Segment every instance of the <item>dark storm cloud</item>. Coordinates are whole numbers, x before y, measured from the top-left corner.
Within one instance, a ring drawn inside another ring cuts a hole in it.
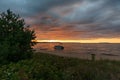
[[[0,0],[0,11],[5,11],[5,10],[10,8],[11,9],[18,12],[23,15],[27,16],[31,15],[30,16],[34,14],[45,13],[45,12],[53,7],[60,6],[68,4],[71,4],[75,2],[79,1],[81,0],[8,0],[10,1],[6,0]]]
[[[73,24],[73,22],[77,24],[76,30],[80,29],[78,30],[88,31],[88,33],[86,33],[79,37],[86,38],[101,38],[99,37],[107,38],[120,37],[119,35],[120,33],[120,4],[119,6],[120,2],[119,0],[112,1],[114,0],[97,0],[93,2],[91,2],[87,0],[85,1],[80,5],[77,5],[77,7],[75,7],[73,12],[67,15],[67,17],[62,17],[67,21],[72,22]]]
[[[41,11],[39,12],[44,12],[54,7],[65,5],[72,4],[76,2],[80,1],[82,0],[36,0],[32,1],[34,0],[29,0],[28,3],[28,8],[31,10],[36,12]],[[29,5],[30,5],[30,6],[29,7]],[[33,7],[34,7],[34,8],[33,9]]]
[[[0,0],[0,12],[4,11],[9,8],[18,13],[25,18],[26,22],[32,26],[34,26],[35,29],[38,34],[39,34],[40,30],[44,36],[44,34],[51,35],[56,34],[56,38],[67,37],[65,38],[72,39],[81,39],[86,38],[84,39],[91,38],[113,38],[119,37],[120,39],[120,0],[8,0]]]

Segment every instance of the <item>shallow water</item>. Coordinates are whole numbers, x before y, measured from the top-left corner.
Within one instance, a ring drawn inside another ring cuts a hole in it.
[[[58,43],[37,43],[34,47],[35,50],[36,48],[36,51],[42,51],[57,52],[61,53],[74,54],[82,54],[80,53],[85,54],[92,54],[90,53],[95,54],[109,55],[114,56],[120,56],[120,44],[116,44],[104,43],[94,44],[88,43],[90,44],[80,43],[61,43],[60,45],[64,46],[64,50],[60,51],[58,51],[54,50],[54,46],[60,44]]]

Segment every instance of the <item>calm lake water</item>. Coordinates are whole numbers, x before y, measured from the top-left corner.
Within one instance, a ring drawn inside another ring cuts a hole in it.
[[[84,54],[88,54],[92,53],[96,54],[107,55],[116,56],[120,56],[120,44],[115,44],[105,43],[93,44],[89,44],[85,43],[87,44],[83,43],[64,43],[60,44],[60,45],[64,46],[64,50],[60,51],[58,51],[54,50],[54,46],[59,44],[60,43],[38,43],[33,47],[37,50],[35,51],[42,51],[57,52],[71,54],[82,54],[80,53]]]

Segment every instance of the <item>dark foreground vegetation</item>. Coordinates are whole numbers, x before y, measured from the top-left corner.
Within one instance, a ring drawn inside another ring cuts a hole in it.
[[[4,65],[0,65],[0,80],[120,80],[120,62],[118,61],[106,61],[108,60],[101,61],[97,61],[83,60],[71,58],[61,57],[51,55],[43,53],[35,53],[33,56],[33,58],[28,60],[23,60],[16,63],[12,63]]]
[[[30,30],[29,25],[28,27],[26,23],[25,25],[25,22],[23,18],[22,18],[18,15],[14,13],[10,10],[5,11],[7,12],[3,12],[1,13],[0,11],[0,62],[2,62],[2,64],[6,64],[10,62],[16,62],[24,59],[28,59],[28,58],[32,57],[33,50],[32,47],[33,45],[34,47],[35,43],[31,41],[34,40],[36,38],[35,34],[33,30]]]

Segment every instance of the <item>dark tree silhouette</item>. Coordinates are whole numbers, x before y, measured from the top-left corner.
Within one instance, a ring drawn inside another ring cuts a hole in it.
[[[35,43],[31,41],[34,40],[36,38],[35,35],[34,31],[29,29],[29,26],[26,26],[25,21],[24,23],[24,19],[23,19],[18,15],[17,15],[10,10],[7,10],[7,12],[4,12],[0,14],[0,60],[3,60],[8,62],[9,61],[17,62],[18,61],[22,59],[29,58],[33,52],[32,46],[36,45],[35,44]]]

